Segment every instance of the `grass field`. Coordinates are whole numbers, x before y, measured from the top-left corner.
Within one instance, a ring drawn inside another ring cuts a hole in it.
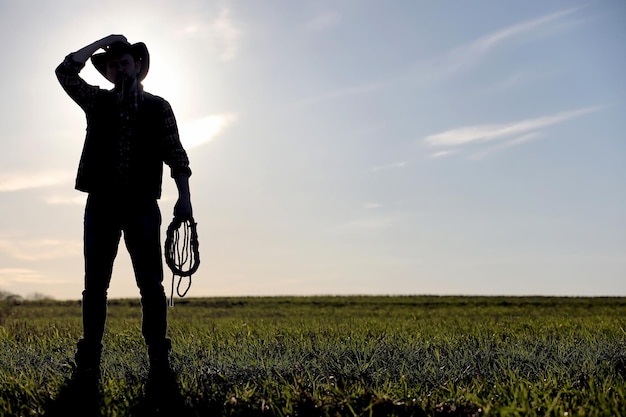
[[[70,415],[69,408],[77,415],[153,415],[158,406],[163,415],[190,416],[310,416],[613,416],[626,415],[626,298],[408,297],[301,297],[191,299],[178,302],[170,311],[170,336],[173,341],[173,366],[178,374],[175,383],[153,392],[147,379],[147,358],[140,330],[140,308],[137,300],[111,300],[100,384],[87,394],[71,386],[71,360],[81,329],[79,303],[47,301],[0,302],[0,415]]]

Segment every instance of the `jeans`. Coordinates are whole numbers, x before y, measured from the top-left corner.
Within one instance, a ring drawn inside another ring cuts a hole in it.
[[[87,201],[84,219],[84,246],[85,276],[82,307],[83,323],[83,341],[92,346],[100,345],[103,337],[107,313],[107,293],[111,278],[113,266],[122,232],[126,246],[131,258],[137,285],[140,289],[142,312],[142,333],[148,346],[166,344],[167,318],[167,302],[163,284],[163,271],[160,235],[161,215],[156,200],[126,196],[125,197],[90,194]]]

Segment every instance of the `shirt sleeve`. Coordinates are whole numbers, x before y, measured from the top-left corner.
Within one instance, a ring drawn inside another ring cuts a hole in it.
[[[56,69],[55,73],[61,85],[66,92],[85,112],[92,108],[99,87],[90,85],[79,76],[79,72],[84,68],[85,63],[78,62],[74,61],[71,53],[64,60]]]
[[[187,154],[180,141],[179,134],[175,117],[171,107],[167,101],[163,101],[163,110],[164,132],[163,139],[164,161],[170,168],[172,178],[180,176],[191,177],[191,171],[189,165],[189,160]]]

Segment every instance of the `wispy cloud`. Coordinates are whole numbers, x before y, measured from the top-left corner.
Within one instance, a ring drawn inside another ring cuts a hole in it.
[[[483,150],[474,153],[469,156],[470,159],[481,159],[499,150],[516,146],[529,141],[534,140],[543,136],[543,133],[539,132],[533,132],[518,137],[509,141],[495,145]]]
[[[340,22],[341,18],[340,14],[335,11],[326,11],[319,14],[304,24],[303,28],[307,31],[316,32],[321,31],[327,29],[336,25]]]
[[[327,92],[300,100],[294,103],[294,106],[302,106],[324,101],[343,98],[351,96],[366,94],[381,90],[385,87],[384,83],[373,82],[367,84],[351,87],[342,88],[332,91]]]
[[[12,258],[24,261],[32,261],[52,259],[82,254],[82,242],[78,241],[51,239],[38,239],[30,240],[8,239],[4,239],[0,241],[0,252],[4,252]]]
[[[349,221],[334,228],[333,231],[341,233],[362,231],[369,232],[386,230],[398,221],[394,215],[372,215],[370,216],[362,217]]]
[[[41,280],[44,276],[39,272],[34,270],[21,268],[0,268],[0,285],[7,286],[13,283],[18,282],[26,282],[34,280]]]
[[[74,176],[74,172],[58,171],[42,171],[40,172],[17,172],[0,174],[0,192],[7,192],[52,186],[64,183],[71,181]]]
[[[72,196],[60,196],[58,195],[46,197],[44,200],[47,204],[54,205],[79,205],[84,206],[86,202],[87,196],[83,193],[79,193],[81,194],[76,193],[76,195]]]
[[[553,13],[531,20],[516,24],[498,31],[494,32],[475,41],[470,45],[470,49],[478,51],[486,52],[507,40],[518,35],[530,33],[547,24],[556,21],[581,9],[581,7],[576,7]]]
[[[566,121],[601,109],[601,107],[590,107],[531,119],[527,119],[515,122],[500,124],[495,124],[477,125],[458,128],[427,136],[424,140],[427,145],[434,147],[455,147],[465,145],[472,143],[492,141],[518,135],[523,135],[533,131]]]
[[[384,171],[398,169],[403,168],[407,165],[406,162],[397,162],[389,164],[376,166],[375,166],[371,168],[371,171],[374,172]]]
[[[522,22],[485,35],[465,44],[461,45],[429,59],[423,59],[414,64],[410,70],[386,78],[356,86],[347,87],[324,93],[298,101],[295,105],[306,105],[314,103],[376,92],[395,84],[402,83],[409,79],[418,79],[424,83],[430,83],[434,80],[452,76],[475,67],[494,50],[514,41],[539,37],[552,33],[549,29],[553,29],[552,23],[558,23],[561,27],[565,17],[575,13],[582,8],[577,7],[556,12],[534,19]],[[336,23],[330,15],[326,17],[322,15],[311,22],[311,27],[324,28],[323,22]],[[526,75],[523,80],[519,74],[516,79],[506,79],[508,84],[517,83],[530,79],[530,75]],[[539,29],[546,29],[542,33]]]
[[[440,151],[432,153],[429,157],[432,159],[435,159],[440,158],[454,154],[458,152],[458,150],[447,150],[443,151]]]
[[[215,114],[206,116],[187,123],[181,124],[179,129],[181,140],[186,149],[196,147],[206,143],[214,139],[218,136],[231,124],[238,118],[234,113],[226,113],[224,114]]]
[[[229,61],[235,58],[238,51],[241,32],[235,25],[231,19],[230,14],[230,10],[227,8],[223,8],[220,12],[216,20],[211,25],[217,40],[221,47],[221,52],[219,59],[223,61]]]
[[[516,24],[491,33],[477,39],[469,43],[460,46],[430,60],[425,61],[418,64],[418,69],[424,70],[434,76],[449,76],[456,73],[473,68],[483,59],[495,49],[513,41],[521,39],[525,37],[535,37],[540,36],[538,30],[549,27],[550,23],[560,22],[563,18],[580,10],[580,7],[576,7],[549,14],[541,17]]]
[[[212,42],[218,52],[217,57],[219,61],[231,61],[237,57],[242,32],[239,27],[235,24],[231,17],[231,10],[228,8],[222,8],[219,12],[214,20],[207,22],[195,23],[186,25],[180,34],[184,37],[193,37],[206,39]]]
[[[359,212],[354,214],[354,218],[348,219],[342,223],[329,228],[327,232],[332,234],[347,235],[365,233],[384,233],[388,232],[393,228],[408,222],[413,222],[415,217],[421,214],[420,213],[394,209],[388,205],[384,205],[380,203],[365,203]]]
[[[502,79],[495,82],[486,90],[496,92],[502,92],[514,89],[518,89],[536,82],[555,77],[559,74],[556,70],[526,69],[524,70],[520,70],[508,75]]]
[[[7,286],[9,287],[15,284],[27,283],[28,284],[45,284],[49,285],[67,282],[62,280],[53,280],[48,278],[40,272],[35,270],[20,268],[0,268],[0,285],[4,287]]]

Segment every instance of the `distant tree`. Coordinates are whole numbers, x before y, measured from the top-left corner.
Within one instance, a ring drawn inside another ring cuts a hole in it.
[[[23,298],[19,295],[8,292],[9,291],[0,290],[0,301],[6,301],[11,302],[15,304],[18,304],[22,302]]]
[[[0,290],[0,301],[5,301],[20,302],[26,300],[31,301],[54,300],[52,296],[38,292],[28,294],[25,298],[21,296],[4,290]]]
[[[0,300],[13,300],[17,297],[22,298],[17,295],[9,292],[8,291],[0,290]]]
[[[47,300],[51,300],[55,299],[53,297],[42,293],[36,292],[30,294],[25,298],[28,300],[36,301]]]

